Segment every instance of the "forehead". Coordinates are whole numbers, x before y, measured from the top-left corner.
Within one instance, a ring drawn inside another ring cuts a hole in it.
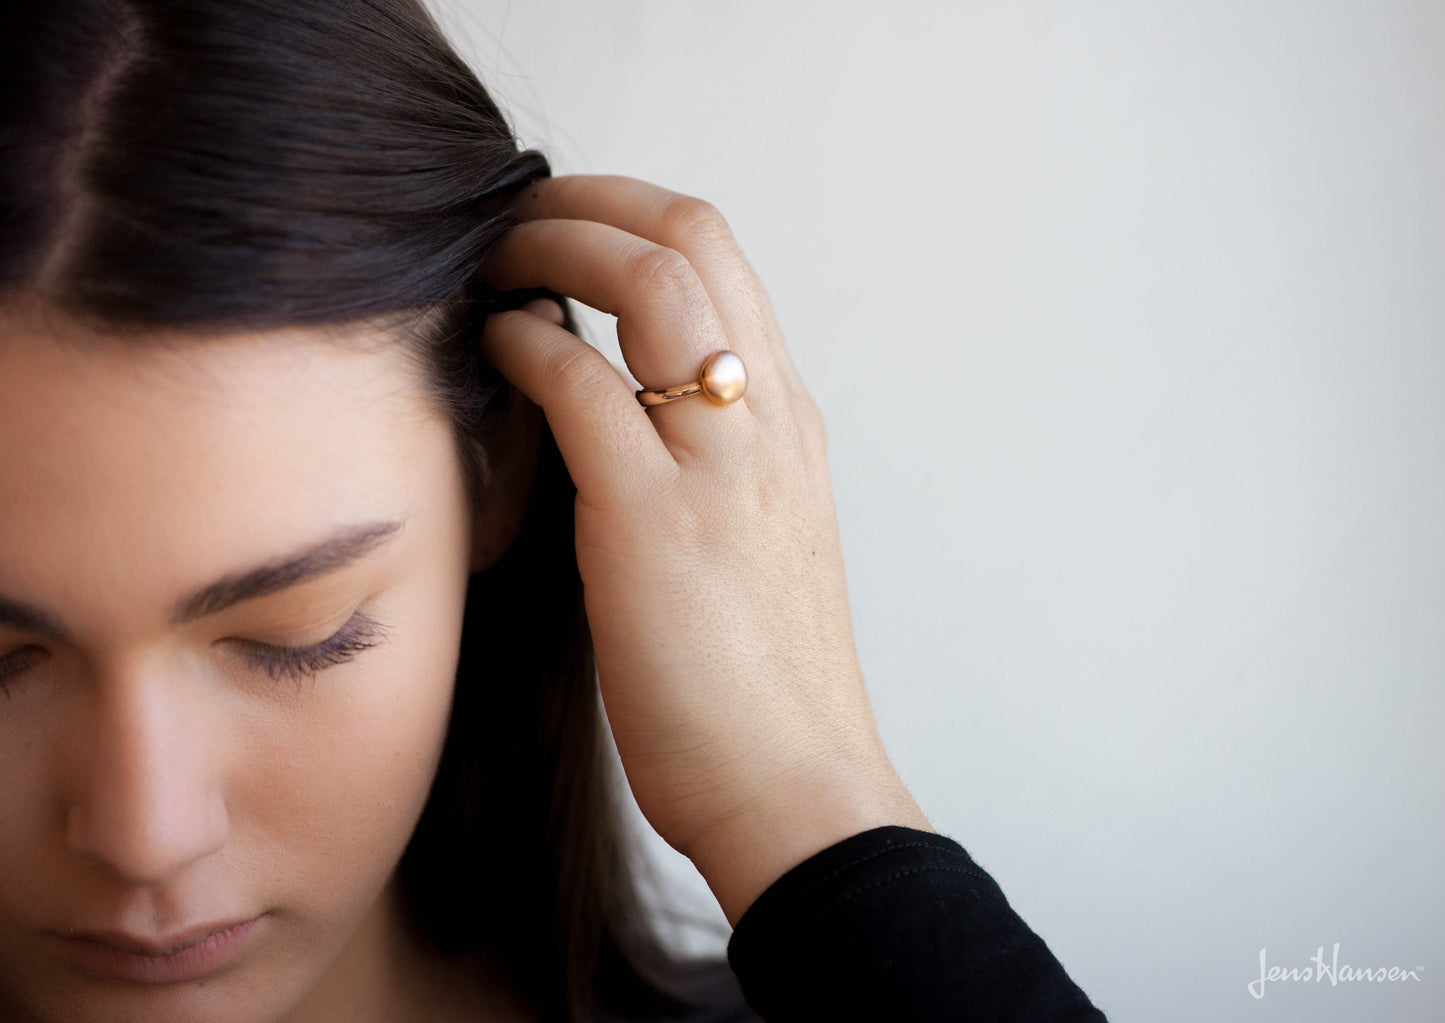
[[[225,571],[239,559],[268,556],[333,524],[396,517],[437,471],[436,448],[451,453],[450,436],[400,345],[340,337],[334,329],[281,331],[193,341],[172,335],[153,345],[144,338],[75,340],[18,317],[0,315],[0,580],[80,588],[181,588],[217,566]]]

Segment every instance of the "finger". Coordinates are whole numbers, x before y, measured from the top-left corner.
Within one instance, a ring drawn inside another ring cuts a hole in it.
[[[543,287],[617,316],[619,345],[629,369],[644,388],[666,388],[696,380],[703,361],[715,350],[732,348],[707,294],[692,267],[681,254],[608,225],[590,221],[540,220],[519,224],[496,245],[481,269],[482,278],[500,290]],[[656,429],[672,445],[699,454],[708,443],[723,440],[748,418],[747,397],[721,409],[702,397],[692,397],[652,408]],[[760,374],[751,365],[749,391]]]
[[[495,313],[487,318],[480,341],[484,357],[544,412],[567,468],[581,495],[598,504],[622,503],[635,498],[639,487],[653,492],[662,482],[676,476],[677,464],[624,377],[595,349],[550,319],[525,309]]]
[[[482,277],[499,290],[545,287],[617,316],[622,354],[636,379],[650,389],[684,382],[708,354],[729,342],[693,269],[680,254],[610,226],[587,221],[545,220],[523,224],[510,231],[495,247],[482,268]]]
[[[571,175],[537,182],[519,194],[515,209],[524,220],[545,219],[591,220],[605,223],[682,253],[695,268],[735,349],[751,366],[764,352],[787,363],[786,371],[792,370],[769,300],[722,214],[706,201],[633,178],[604,175]]]

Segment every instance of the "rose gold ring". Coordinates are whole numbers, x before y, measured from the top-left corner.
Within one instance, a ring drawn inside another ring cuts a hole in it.
[[[697,381],[666,388],[637,390],[636,397],[643,406],[653,406],[696,394],[702,394],[715,404],[727,405],[742,397],[747,387],[747,374],[742,359],[732,351],[724,349],[713,353],[701,364]]]

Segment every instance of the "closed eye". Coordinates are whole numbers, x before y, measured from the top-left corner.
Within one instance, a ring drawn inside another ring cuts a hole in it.
[[[246,640],[237,640],[252,668],[276,680],[288,678],[304,681],[331,667],[351,661],[361,653],[381,644],[385,638],[387,627],[358,610],[331,636],[315,644],[302,647],[281,646]]]
[[[360,654],[381,644],[386,638],[386,626],[358,610],[335,633],[317,643],[306,646],[291,647],[237,639],[250,666],[274,679],[289,678],[299,680],[310,679],[328,668],[351,661]],[[47,653],[44,648],[32,644],[23,646],[0,655],[0,695],[10,696],[9,683],[34,666]]]

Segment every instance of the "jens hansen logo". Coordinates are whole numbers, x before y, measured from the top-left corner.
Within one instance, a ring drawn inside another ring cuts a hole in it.
[[[1320,946],[1309,961],[1312,965],[1285,968],[1267,963],[1266,948],[1259,949],[1260,977],[1247,985],[1250,993],[1256,1000],[1264,997],[1266,983],[1286,981],[1319,983],[1328,980],[1332,987],[1345,983],[1382,983],[1421,982],[1419,974],[1424,968],[1418,965],[1411,969],[1396,966],[1356,967],[1349,964],[1340,965],[1340,945],[1337,941],[1333,946],[1332,959],[1326,963],[1324,946]]]

